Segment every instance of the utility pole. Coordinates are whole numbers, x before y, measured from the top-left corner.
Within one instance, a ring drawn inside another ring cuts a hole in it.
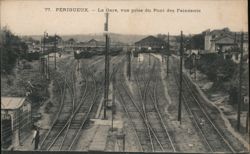
[[[80,68],[78,67],[80,67],[79,60],[78,58],[77,61],[77,72],[78,70],[78,73]]]
[[[191,78],[191,74],[192,72],[191,71],[193,66],[192,63],[193,61],[192,60],[193,56],[192,58],[192,53],[190,49],[189,58],[189,73]]]
[[[104,14],[106,15],[106,21],[104,29],[105,33],[106,32],[105,36],[106,40],[106,44],[105,57],[105,81],[104,85],[105,83],[104,92],[104,119],[106,119],[106,107],[108,99],[109,87],[109,43],[108,28],[108,13]]]
[[[47,66],[46,69],[47,67],[46,71],[48,71],[46,73],[48,81],[50,77],[49,66],[49,50],[47,50],[48,55],[47,56]],[[46,32],[44,32],[44,54],[45,52],[45,42],[46,38],[48,35],[48,33]]]
[[[148,53],[149,57],[149,66],[151,64],[150,53],[151,52]]]
[[[239,85],[238,90],[238,107],[237,122],[237,130],[240,131],[240,126],[241,110],[241,105],[242,95],[241,97],[242,89],[242,73],[243,57],[243,38],[244,40],[243,36],[243,32],[242,31],[241,37],[240,52],[240,58],[239,73],[239,83],[238,87]]]
[[[127,68],[127,72],[128,78],[130,81],[131,75],[131,52],[129,51],[127,51],[128,63]]]
[[[123,152],[125,152],[125,134],[123,134]]]
[[[45,48],[46,38],[48,34],[45,30],[43,40],[43,63],[44,61],[43,65],[44,71],[43,71],[45,75],[46,77],[48,72],[47,65],[47,61],[45,57]]]
[[[114,112],[115,98],[115,73],[113,77],[112,91],[112,133],[113,131],[113,122],[114,118],[113,115],[114,117]],[[113,72],[115,72],[114,65],[113,66]]]
[[[249,111],[248,109],[246,120],[246,133],[249,133]]]
[[[194,70],[194,80],[196,80],[196,64],[197,60],[196,62],[197,58],[196,60],[196,54],[194,54],[194,59],[193,60],[194,64],[193,62]]]
[[[182,97],[182,66],[183,52],[183,33],[181,30],[181,34],[180,47],[180,77],[179,81],[180,80],[179,94],[179,98],[178,113],[178,122],[179,120],[181,125],[181,111]]]
[[[45,76],[47,72],[47,66],[45,62],[46,58],[45,60],[45,33],[44,31],[43,42],[42,52],[43,56],[43,60],[44,64],[43,62],[43,70],[44,68],[43,72]]]
[[[43,41],[44,37],[41,37],[41,44],[40,42],[41,46],[41,54],[42,54],[40,59],[41,67],[41,74],[44,75],[45,74],[44,61],[44,52],[43,43],[44,39]]]
[[[168,41],[167,52],[167,77],[169,73],[169,61],[170,51],[169,38],[169,34],[168,32],[167,43]]]
[[[164,53],[164,47],[162,46],[161,52],[161,56],[162,64],[164,61],[164,56],[163,51]]]
[[[56,71],[56,54],[57,46],[57,42],[56,33],[54,37],[55,37],[54,40],[55,38],[54,43],[54,59],[55,69]]]

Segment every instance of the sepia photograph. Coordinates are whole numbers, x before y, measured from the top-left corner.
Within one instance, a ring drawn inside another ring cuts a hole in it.
[[[212,153],[249,153],[249,67],[248,0],[242,0],[0,0],[0,34],[1,68],[1,154],[70,153],[200,153],[205,154]]]

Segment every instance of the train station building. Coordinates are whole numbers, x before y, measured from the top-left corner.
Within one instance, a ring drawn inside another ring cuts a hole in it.
[[[166,42],[163,40],[153,36],[149,36],[137,42],[135,42],[135,45],[136,49],[144,51],[148,51],[149,50],[154,51],[158,51],[159,53],[159,50],[166,47]]]
[[[31,105],[29,101],[24,97],[1,97],[1,141],[2,149],[8,149],[13,148],[20,145],[22,142],[27,136],[28,132],[30,132],[32,124],[31,111]]]

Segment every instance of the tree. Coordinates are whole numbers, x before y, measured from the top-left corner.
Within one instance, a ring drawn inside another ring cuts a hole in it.
[[[1,39],[1,72],[6,73],[10,73],[15,65],[16,61],[18,57],[24,57],[27,52],[28,48],[28,47],[19,37],[15,35],[6,27],[0,29]]]
[[[192,36],[191,41],[191,47],[194,49],[204,49],[204,38],[205,38],[204,34],[195,34],[197,35]]]

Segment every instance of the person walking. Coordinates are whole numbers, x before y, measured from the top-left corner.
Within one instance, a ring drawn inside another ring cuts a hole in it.
[[[39,149],[38,148],[40,136],[39,132],[39,128],[36,126],[34,130],[32,142],[32,145],[35,140],[34,149],[35,150]]]

